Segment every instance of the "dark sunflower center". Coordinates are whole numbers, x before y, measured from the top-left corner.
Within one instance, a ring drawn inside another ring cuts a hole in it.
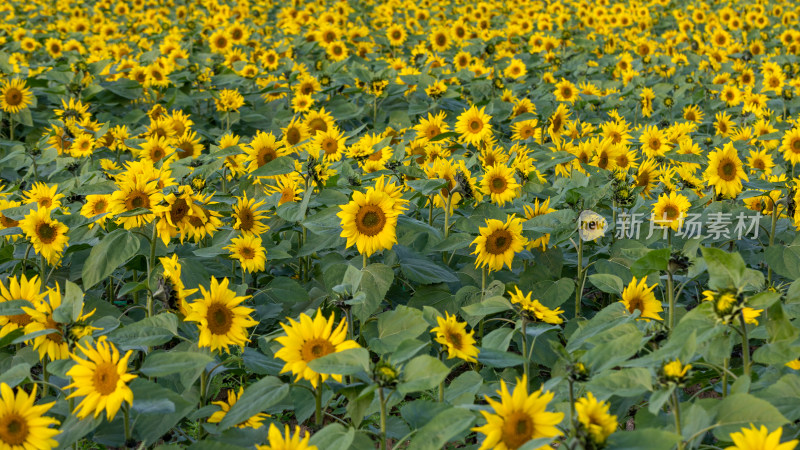
[[[439,127],[435,125],[432,125],[428,127],[427,134],[428,138],[432,138],[438,136],[441,132],[441,131]]]
[[[31,322],[31,318],[28,314],[19,314],[7,316],[7,320],[12,323],[19,326],[24,326]]]
[[[796,138],[792,140],[790,147],[794,153],[800,153],[800,138]]]
[[[56,330],[60,330],[55,332],[47,334],[46,338],[58,344],[63,343],[63,337],[61,333],[59,324],[54,321],[51,316],[46,318],[45,323],[46,328]]]
[[[239,225],[240,230],[247,231],[251,230],[254,225],[254,218],[252,213],[248,208],[244,208],[240,211],[239,215],[240,227]]]
[[[642,298],[637,295],[629,299],[628,302],[629,304],[628,309],[630,313],[633,313],[635,310],[644,311],[643,306],[643,302]]]
[[[491,191],[495,193],[501,193],[505,191],[507,184],[506,180],[502,177],[496,177],[491,180]]]
[[[45,197],[38,200],[39,207],[48,208],[52,205],[52,199],[48,197]]]
[[[178,154],[179,158],[183,158],[188,157],[193,155],[194,151],[194,147],[192,143],[187,141],[185,141],[178,145],[178,150],[179,148]]]
[[[462,337],[458,332],[450,332],[452,333],[448,333],[446,337],[448,342],[457,350],[461,350],[463,346]]]
[[[438,46],[444,46],[447,42],[447,37],[442,34],[440,34],[436,36],[436,42]]]
[[[128,204],[129,208],[127,209],[132,209],[144,207],[145,208],[149,208],[149,198],[144,193],[140,192],[132,193],[128,200]]]
[[[482,122],[480,120],[474,119],[469,122],[469,127],[472,132],[477,132],[481,130],[483,126]]]
[[[286,131],[286,137],[289,144],[294,145],[298,143],[300,141],[301,135],[300,131],[295,127],[293,127]]]
[[[361,207],[356,216],[356,227],[360,234],[371,236],[375,236],[383,230],[386,224],[386,217],[383,211],[378,206],[372,205],[366,205]]]
[[[188,203],[182,198],[175,201],[170,212],[171,219],[173,224],[176,224],[182,220],[187,214],[189,210]]]
[[[734,162],[729,160],[726,160],[720,164],[719,169],[719,177],[726,181],[731,181],[735,178],[736,172],[736,166]]]
[[[677,208],[673,205],[668,205],[668,206],[664,208],[663,213],[665,217],[669,220],[673,220],[677,218],[679,216],[679,212]]]
[[[757,159],[753,161],[753,166],[758,169],[762,169],[761,170],[765,169],[765,163],[764,161],[760,159]]]
[[[503,229],[494,231],[487,239],[486,246],[487,252],[496,255],[502,254],[511,247],[513,238],[510,232]]]
[[[301,351],[302,359],[306,362],[310,361],[334,352],[335,350],[334,346],[329,340],[321,338],[316,338],[307,341],[302,345]]]
[[[259,167],[273,160],[277,157],[276,151],[272,148],[267,147],[263,149],[259,152],[258,157]]]
[[[36,229],[36,233],[39,239],[45,244],[50,244],[56,239],[57,235],[57,230],[48,223],[40,223]]]
[[[570,98],[572,95],[572,90],[568,87],[564,87],[561,89],[561,93],[562,97],[566,98]]]
[[[219,335],[225,335],[231,329],[233,322],[233,312],[227,307],[219,303],[214,303],[208,308],[207,317],[208,327],[212,334]]]
[[[650,147],[651,149],[656,150],[660,148],[661,144],[660,140],[657,138],[653,138],[650,142]]]
[[[28,423],[25,418],[21,416],[16,412],[13,412],[0,417],[0,441],[10,446],[21,446],[26,442],[29,432]]]
[[[119,382],[119,376],[116,365],[110,362],[104,362],[97,365],[93,378],[93,384],[96,391],[103,395],[110,395],[116,391],[118,380]]]
[[[502,429],[502,442],[510,449],[516,449],[518,448],[533,437],[534,427],[533,421],[529,414],[523,411],[514,411],[505,418]]]
[[[18,88],[12,88],[6,92],[6,102],[11,106],[17,106],[22,103],[22,93]]]
[[[244,247],[240,249],[240,253],[244,259],[253,259],[255,255],[255,251],[250,247]]]
[[[325,139],[327,140],[323,141],[322,146],[326,154],[331,155],[336,153],[338,149],[338,145],[336,141],[332,139]]]
[[[323,132],[327,131],[327,124],[323,119],[319,118],[315,118],[311,120],[310,120],[307,125],[309,128],[315,132],[321,131]]]

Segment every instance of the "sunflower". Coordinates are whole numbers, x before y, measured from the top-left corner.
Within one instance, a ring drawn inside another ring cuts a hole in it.
[[[276,138],[271,132],[265,133],[261,131],[257,131],[256,135],[249,144],[243,148],[247,154],[248,168],[251,172],[278,157],[286,154],[285,149],[281,149]]]
[[[115,216],[142,208],[151,211],[136,215],[116,218],[116,223],[123,225],[125,229],[132,229],[151,222],[156,218],[152,210],[162,201],[163,196],[158,187],[159,180],[155,179],[148,180],[145,176],[133,176],[129,168],[127,175],[117,182],[119,189],[111,194],[110,211]]]
[[[561,102],[565,102],[572,103],[578,98],[579,92],[575,85],[571,82],[563,78],[562,78],[560,82],[556,84],[554,93],[553,93],[557,101]]]
[[[480,427],[471,429],[485,436],[480,449],[511,450],[517,449],[530,440],[546,437],[556,437],[562,434],[556,426],[563,420],[564,414],[560,412],[556,413],[546,411],[548,404],[554,397],[553,392],[543,393],[541,389],[528,395],[527,379],[524,375],[516,384],[513,393],[509,392],[505,380],[501,380],[501,390],[496,392],[501,396],[499,402],[486,396],[486,400],[495,412],[480,411],[488,423]]]
[[[306,140],[311,136],[308,128],[300,117],[296,115],[285,128],[282,128],[283,136],[282,140],[280,142],[287,147],[292,147]]]
[[[173,145],[177,153],[177,159],[189,158],[197,158],[202,152],[203,146],[200,142],[200,137],[198,137],[196,132],[188,130],[181,134],[178,138],[174,140]]]
[[[24,203],[29,204],[36,203],[39,208],[50,209],[61,208],[61,200],[64,196],[63,194],[57,193],[58,188],[57,184],[50,186],[42,182],[36,182],[30,190],[24,192]]]
[[[510,299],[512,303],[518,305],[530,320],[536,320],[550,324],[557,325],[563,323],[563,319],[559,316],[565,312],[561,308],[551,309],[541,304],[538,299],[531,299],[532,291],[527,294],[523,294],[519,288],[515,286],[515,291],[511,294]]]
[[[325,161],[331,162],[340,161],[345,147],[345,138],[341,130],[337,127],[334,126],[325,131],[318,131],[313,138],[313,147],[318,150],[320,157],[324,158]]]
[[[237,202],[233,207],[233,216],[235,220],[233,228],[240,231],[244,235],[261,235],[270,229],[262,221],[268,218],[268,214],[260,208],[264,205],[264,201],[255,202],[255,199],[248,199],[246,191],[242,197],[236,197]]]
[[[20,388],[15,393],[7,383],[0,383],[0,447],[4,450],[21,450],[26,449],[47,450],[58,447],[59,443],[53,438],[60,433],[58,420],[44,415],[56,403],[53,402],[34,406],[37,394],[37,385],[34,384],[30,395]]]
[[[643,188],[640,194],[644,197],[649,198],[650,194],[657,183],[661,172],[658,167],[658,163],[653,159],[648,158],[638,167],[636,176],[635,177],[635,186]]]
[[[244,104],[244,98],[236,89],[224,89],[218,92],[218,96],[215,97],[215,104],[217,112],[234,112],[239,110]]]
[[[230,246],[223,247],[231,252],[231,256],[239,261],[243,269],[248,272],[260,272],[265,269],[266,259],[266,252],[262,244],[261,238],[253,234],[232,238]]]
[[[527,75],[527,70],[525,64],[520,59],[512,58],[509,63],[504,70],[503,74],[506,78],[517,79],[521,78]]]
[[[617,416],[609,414],[609,404],[605,401],[598,401],[591,392],[587,392],[586,396],[577,400],[575,404],[575,410],[577,414],[578,421],[582,426],[594,444],[602,447],[609,435],[613,433],[618,428]]]
[[[458,118],[455,127],[455,131],[459,133],[463,141],[470,143],[476,146],[486,137],[492,134],[491,124],[489,122],[492,117],[484,113],[486,107],[479,109],[473,106],[462,113]]]
[[[69,101],[61,98],[62,108],[53,110],[57,118],[61,119],[69,128],[74,124],[90,118],[91,116],[88,111],[89,105],[84,103],[80,100],[76,100],[75,98],[70,98]]]
[[[339,207],[343,210],[336,214],[341,220],[342,231],[341,236],[347,239],[346,248],[356,245],[359,253],[369,256],[378,251],[389,249],[397,242],[396,231],[397,220],[402,209],[398,208],[397,201],[384,192],[369,187],[365,193],[355,190],[351,201],[345,205]]]
[[[489,271],[497,271],[502,269],[504,265],[511,267],[514,254],[522,251],[528,243],[527,239],[522,236],[522,223],[521,219],[509,214],[505,223],[496,219],[486,219],[486,226],[479,228],[480,235],[470,244],[477,246],[472,254],[477,254],[476,267],[487,267]]]
[[[556,109],[550,117],[547,131],[554,140],[557,140],[564,131],[571,113],[566,104],[560,103]]]
[[[45,293],[41,292],[41,279],[36,275],[29,279],[23,273],[18,277],[12,276],[7,279],[8,287],[0,280],[0,303],[12,301],[23,300],[29,302],[33,308],[45,302]],[[23,330],[24,327],[32,321],[31,316],[23,311],[19,314],[7,315],[0,315],[0,338],[1,338],[16,330]]]
[[[432,49],[437,52],[443,52],[449,48],[452,43],[450,36],[449,30],[443,27],[435,29],[430,33],[429,40]]]
[[[491,197],[491,201],[501,206],[517,197],[520,186],[515,179],[513,169],[500,164],[489,166],[484,175],[481,184],[483,192]]]
[[[434,138],[440,134],[445,133],[449,131],[449,125],[445,122],[446,114],[444,111],[439,111],[435,116],[429,112],[427,119],[421,117],[419,124],[415,125],[413,129],[417,131],[417,138],[426,141]]]
[[[59,261],[63,252],[67,246],[69,238],[66,234],[68,230],[67,226],[56,220],[51,219],[50,214],[51,209],[45,208],[39,208],[30,212],[19,222],[19,226],[30,241],[37,253],[47,260],[49,264],[54,265]]]
[[[317,450],[316,446],[308,444],[310,437],[310,433],[305,433],[305,437],[301,438],[302,430],[296,425],[293,436],[288,425],[284,425],[284,434],[282,434],[279,428],[273,423],[271,423],[268,432],[268,445],[256,445],[256,450]]]
[[[467,362],[477,362],[477,357],[480,350],[475,346],[474,331],[466,332],[466,323],[458,321],[456,316],[446,312],[446,318],[437,317],[438,326],[431,329],[431,332],[436,334],[435,340],[448,350],[448,359],[457,358],[461,359]]]
[[[184,320],[198,322],[200,332],[198,344],[201,347],[210,347],[212,351],[223,350],[229,354],[229,345],[244,346],[249,340],[246,328],[259,324],[249,316],[255,310],[239,305],[250,296],[236,296],[236,292],[228,289],[229,281],[226,277],[220,283],[212,275],[210,290],[206,290],[201,284],[199,288],[203,297],[189,304],[189,313]]]
[[[691,205],[687,197],[681,194],[677,194],[673,191],[668,196],[666,193],[661,195],[653,207],[653,219],[656,224],[662,227],[668,227],[676,231],[682,226],[688,210]]]
[[[687,105],[683,110],[683,118],[691,122],[697,123],[699,124],[703,122],[704,115],[697,105]]]
[[[764,178],[769,177],[772,173],[772,169],[775,165],[772,156],[766,148],[761,150],[751,150],[748,156],[747,164],[749,167],[750,174],[759,174],[760,178]]]
[[[751,423],[750,428],[742,428],[740,431],[731,433],[729,438],[733,441],[734,445],[726,448],[725,450],[793,450],[798,444],[799,440],[791,440],[780,444],[781,437],[783,430],[781,426],[770,433],[763,424],[758,430]]]
[[[646,126],[639,140],[641,144],[641,150],[647,157],[652,158],[660,157],[664,156],[669,147],[666,135],[664,130],[660,130],[655,126]]]
[[[635,276],[623,291],[621,301],[631,314],[636,310],[640,311],[640,319],[648,321],[651,319],[659,320],[663,320],[659,314],[663,309],[661,303],[655,297],[653,291],[657,285],[647,287],[647,280],[643,278],[638,282]]]
[[[709,154],[709,160],[708,167],[704,175],[705,180],[709,186],[714,186],[716,194],[726,197],[733,198],[743,190],[742,181],[750,181],[744,171],[743,165],[732,142],[728,142],[722,149],[717,149]]]
[[[69,358],[69,348],[65,334],[66,329],[70,328],[73,332],[67,334],[72,337],[76,337],[72,329],[76,329],[90,333],[96,328],[84,326],[85,322],[95,311],[83,315],[82,307],[74,324],[64,324],[55,321],[53,313],[63,303],[60,289],[57,284],[55,289],[49,289],[47,293],[47,301],[34,304],[34,308],[22,307],[23,311],[31,317],[31,321],[24,327],[25,335],[45,330],[53,330],[47,334],[36,336],[33,341],[33,348],[38,351],[40,359],[44,360],[46,355],[52,361]]]
[[[394,47],[398,47],[402,45],[405,41],[407,37],[407,33],[405,29],[402,25],[398,24],[390,25],[386,30],[386,36],[388,40],[390,45]]]
[[[80,133],[73,141],[69,148],[70,155],[76,158],[88,157],[92,155],[96,144],[94,139],[89,133]]]
[[[304,313],[300,314],[298,322],[288,317],[289,324],[280,323],[287,335],[274,339],[283,346],[275,354],[275,358],[283,360],[285,364],[280,373],[292,372],[298,381],[302,379],[308,380],[314,388],[329,378],[339,382],[343,381],[341,375],[319,374],[307,366],[308,362],[323,356],[345,350],[360,347],[354,340],[347,340],[347,323],[344,318],[334,329],[334,317],[333,313],[327,320],[323,315],[321,310],[317,309],[314,319]]]
[[[64,389],[75,389],[67,398],[83,397],[73,412],[81,419],[85,418],[92,414],[96,419],[105,409],[107,421],[113,420],[123,403],[133,404],[133,393],[128,384],[136,375],[128,373],[127,368],[129,359],[133,353],[131,349],[122,357],[115,345],[107,340],[105,336],[101,336],[97,341],[95,347],[76,345],[84,357],[74,353],[70,356],[76,364],[66,372],[72,379],[72,383]]]
[[[169,245],[170,240],[180,232],[182,241],[186,234],[186,230],[190,222],[190,218],[198,213],[197,208],[194,203],[194,194],[190,186],[181,186],[177,193],[171,193],[163,197],[164,203],[154,208],[155,213],[159,219],[156,225],[158,234],[165,246]]]
[[[550,197],[549,197],[540,203],[539,198],[535,199],[533,205],[523,205],[526,220],[529,220],[535,217],[557,211],[554,209],[550,208]],[[544,234],[544,235],[534,240],[528,242],[527,247],[528,251],[534,248],[541,247],[541,251],[545,251],[550,238],[550,234]]]
[[[785,133],[782,140],[780,150],[783,154],[785,159],[794,164],[800,163],[800,127],[795,127]]]
[[[238,393],[232,389],[227,389],[227,401],[213,401],[212,404],[220,407],[221,409],[213,413],[208,419],[208,423],[220,423],[233,406],[241,396],[244,391],[244,387],[240,385]],[[238,428],[259,428],[262,426],[263,422],[269,415],[264,413],[257,413],[235,426]]]
[[[0,89],[0,109],[10,114],[16,114],[27,108],[33,104],[33,95],[30,89],[25,86],[25,81],[18,79],[13,79],[4,81]]]
[[[517,141],[517,140],[524,141],[532,138],[535,141],[540,142],[541,138],[541,130],[537,127],[538,123],[538,119],[532,119],[528,120],[524,120],[516,122],[512,124],[512,140]]]
[[[233,42],[229,34],[227,29],[217,29],[209,38],[209,46],[211,50],[217,53],[225,53],[233,46]]]

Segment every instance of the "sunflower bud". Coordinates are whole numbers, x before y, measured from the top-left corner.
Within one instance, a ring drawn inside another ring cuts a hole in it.
[[[664,384],[674,383],[681,387],[686,380],[689,371],[692,367],[691,364],[683,365],[679,359],[667,363],[662,367],[660,375],[660,382]]]
[[[567,367],[568,373],[568,377],[571,381],[576,382],[584,382],[589,381],[590,375],[589,371],[584,364],[580,362],[575,362],[577,363],[572,364]]]
[[[400,368],[395,366],[389,361],[380,360],[375,366],[373,370],[373,380],[381,387],[388,387],[396,385],[399,380]]]

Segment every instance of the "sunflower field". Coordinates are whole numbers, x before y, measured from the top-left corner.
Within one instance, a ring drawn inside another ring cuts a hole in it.
[[[800,234],[800,4],[784,0],[513,1],[235,0],[3,0],[0,11],[0,450],[73,449],[345,450],[349,449],[792,450],[800,437]]]

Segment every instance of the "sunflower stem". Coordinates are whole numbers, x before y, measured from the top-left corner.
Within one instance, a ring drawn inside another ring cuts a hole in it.
[[[150,250],[149,257],[147,261],[147,278],[146,283],[148,287],[147,310],[147,317],[151,317],[154,315],[153,306],[153,289],[150,285],[156,250],[157,238],[157,228],[155,222],[152,225],[153,228],[150,240]]]
[[[363,253],[362,256],[362,269],[366,268],[367,267],[369,258],[366,253]]]
[[[675,326],[675,307],[674,284],[673,276],[671,268],[668,263],[667,270],[667,279],[668,311],[669,330],[671,334]],[[668,229],[667,233],[668,239],[668,244],[671,253],[672,249],[672,230]]]
[[[729,358],[724,358],[723,361],[722,384],[722,396],[723,398],[727,397],[728,379],[728,370]]]
[[[680,410],[680,405],[679,405],[677,389],[674,389],[671,395],[672,397],[672,406],[675,423],[676,429],[676,433],[682,436],[681,425]],[[678,443],[678,450],[683,450],[683,440],[681,436],[681,438]]]
[[[44,257],[45,256],[40,255],[40,279],[42,280],[42,284],[45,285],[47,282],[46,261]]]
[[[530,384],[529,369],[529,364],[530,360],[529,355],[526,329],[527,327],[527,321],[523,312],[521,321],[522,341],[522,351],[524,359],[523,366],[523,371],[527,386],[525,386],[526,390]]]
[[[387,446],[386,439],[386,403],[383,388],[379,386],[378,390],[380,403],[380,416],[381,446],[381,450],[386,450]]]
[[[771,224],[769,240],[769,247],[772,247],[774,244],[774,239],[777,220],[777,203],[770,197],[769,197],[772,202],[771,220]],[[768,266],[767,281],[767,287],[771,286],[772,278],[772,270],[771,266]]]
[[[449,234],[449,225],[450,213],[452,194],[448,193],[445,206],[444,217],[444,238],[446,239]]]
[[[577,273],[576,284],[575,307],[575,318],[580,317],[581,304],[583,273],[583,240],[579,235],[577,250]]]
[[[130,420],[129,406],[126,403],[123,407],[123,412],[124,432],[126,446],[131,439]]]
[[[573,390],[574,381],[571,379],[569,379],[569,416],[570,428],[573,432],[575,430],[574,413],[574,405],[575,401],[574,396],[574,388]]]
[[[10,134],[10,138],[9,140],[13,141],[14,139],[14,120],[12,115],[9,115],[9,124]]]
[[[42,399],[48,396],[49,382],[49,373],[47,369],[48,364],[48,360],[46,357],[42,362],[42,374],[44,383],[42,385]]]
[[[317,388],[315,394],[315,424],[317,429],[321,429],[323,423],[322,404],[322,390],[323,386],[321,383]],[[381,402],[381,407],[384,408],[383,402]]]
[[[200,407],[203,407],[205,404],[205,400],[207,392],[208,378],[208,374],[205,369],[201,372],[200,379]]]
[[[428,222],[429,226],[432,226],[433,222],[433,214],[434,198],[432,194],[430,197],[429,195],[429,205],[428,218]]]
[[[743,374],[749,377],[751,372],[750,363],[750,351],[748,334],[745,320],[743,310],[740,310],[739,315],[741,326],[742,347],[743,369]]]

